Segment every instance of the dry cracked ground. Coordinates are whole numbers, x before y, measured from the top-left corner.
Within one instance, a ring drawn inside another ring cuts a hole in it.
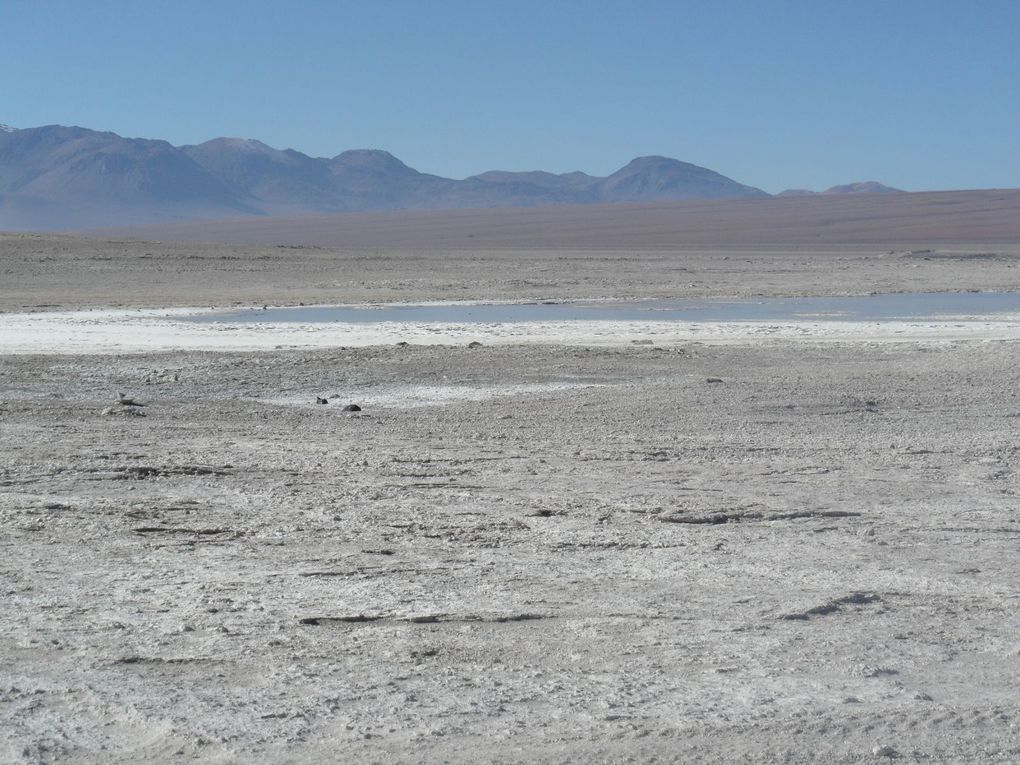
[[[413,346],[231,354],[0,357],[0,760],[7,762],[708,762],[1015,762],[1020,760],[1020,588],[1019,368],[1014,343],[790,344],[606,348]],[[119,391],[145,407],[115,403]],[[441,402],[422,406],[422,390]]]

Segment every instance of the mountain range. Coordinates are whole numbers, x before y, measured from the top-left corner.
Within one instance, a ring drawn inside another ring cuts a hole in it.
[[[607,177],[570,173],[490,171],[459,180],[418,172],[384,150],[350,149],[331,158],[315,158],[291,149],[279,150],[253,139],[217,138],[198,145],[174,146],[163,140],[124,138],[114,133],[55,125],[19,130],[0,124],[0,229],[55,230],[184,220],[396,210],[485,208],[703,199],[738,199],[770,196],[762,190],[739,183],[707,168],[661,156],[641,156]]]

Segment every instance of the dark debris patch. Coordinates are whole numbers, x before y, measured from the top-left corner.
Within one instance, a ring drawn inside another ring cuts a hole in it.
[[[766,513],[754,511],[744,512],[718,512],[702,515],[669,515],[657,516],[660,521],[668,523],[699,525],[718,525],[730,523],[780,521],[787,520],[818,518],[836,518],[859,517],[863,513],[847,511],[796,511],[785,513]]]
[[[797,621],[806,621],[816,616],[823,616],[837,613],[847,606],[858,606],[881,602],[881,598],[877,594],[866,592],[853,592],[846,596],[830,600],[825,603],[802,612],[789,613],[780,616],[780,620]]]
[[[316,626],[327,626],[331,624],[356,623],[363,623],[383,620],[385,617],[378,615],[371,615],[357,614],[359,615],[341,616],[315,617],[300,618],[299,623],[303,625]]]
[[[231,529],[215,528],[198,528],[176,527],[154,526],[145,526],[132,529],[133,532],[143,534],[157,533],[170,534],[183,534],[201,536],[211,536],[229,533],[236,534],[237,532]]]
[[[143,465],[139,466],[126,466],[114,468],[110,470],[92,471],[98,473],[109,473],[108,477],[120,480],[127,480],[134,479],[141,480],[153,478],[181,476],[226,476],[231,474],[228,469],[199,465],[187,465],[159,467]]]
[[[299,619],[299,624],[310,626],[323,626],[377,622],[384,621],[390,623],[419,624],[454,623],[476,622],[499,624],[549,619],[554,617],[550,615],[526,612],[500,615],[478,615],[426,614],[396,617],[392,616],[359,614],[355,615],[306,617]]]

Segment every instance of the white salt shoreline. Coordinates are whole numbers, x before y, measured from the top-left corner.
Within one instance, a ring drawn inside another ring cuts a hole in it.
[[[781,340],[864,342],[1020,341],[1020,316],[1006,315],[993,318],[960,318],[936,320],[864,321],[746,321],[718,322],[636,321],[566,321],[499,323],[380,322],[376,323],[190,322],[183,318],[212,313],[209,308],[175,308],[171,309],[99,309],[95,310],[0,314],[0,355],[138,353],[184,350],[255,351],[288,348],[389,345],[399,342],[414,344],[464,344],[475,340],[484,344],[548,344],[602,346],[624,346],[642,342],[666,345],[696,341],[715,344],[750,344]]]

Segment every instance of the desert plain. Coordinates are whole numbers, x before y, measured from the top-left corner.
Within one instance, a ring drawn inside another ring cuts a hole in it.
[[[1020,290],[1020,243],[926,241],[914,231],[909,242],[711,247],[503,248],[212,244],[20,234],[0,238],[0,761],[33,763],[236,762],[664,763],[671,762],[1015,762],[1020,760],[1020,372],[1016,316],[985,332],[744,332],[560,339],[409,331],[384,341],[279,342],[147,348],[135,337],[124,345],[17,344],[15,320],[79,311],[384,302],[622,299]]]

